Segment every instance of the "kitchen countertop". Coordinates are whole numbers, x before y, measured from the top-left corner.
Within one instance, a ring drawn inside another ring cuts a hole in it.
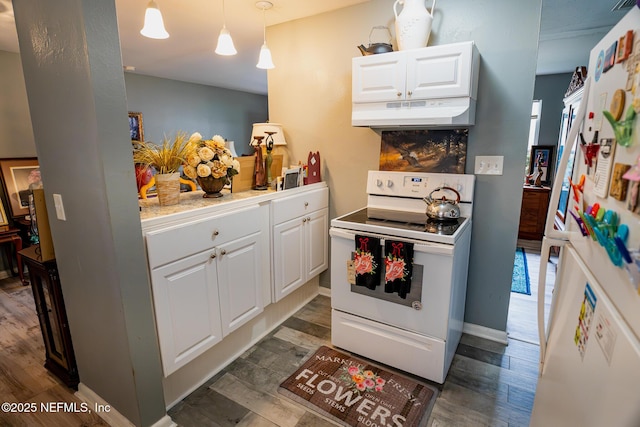
[[[277,198],[289,196],[316,189],[326,187],[326,183],[323,182],[277,192],[271,189],[265,190],[249,190],[232,194],[227,188],[222,190],[223,197],[217,198],[203,198],[204,192],[200,190],[180,193],[180,202],[174,205],[166,206],[160,206],[157,197],[139,200],[141,225],[146,232],[157,226],[164,226],[176,224],[232,209],[235,209],[253,204],[261,204]]]

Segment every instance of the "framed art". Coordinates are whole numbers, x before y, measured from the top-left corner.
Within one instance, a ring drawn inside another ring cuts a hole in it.
[[[384,171],[429,172],[463,174],[465,170],[468,134],[468,129],[458,129],[450,130],[430,129],[428,130],[403,130],[383,131],[380,151],[379,170]]]
[[[4,205],[1,199],[0,200],[0,226],[4,226],[8,225],[8,218],[5,212]]]
[[[284,171],[283,176],[283,190],[294,188],[300,186],[301,168],[295,167],[296,168],[291,168]]]
[[[534,176],[534,181],[538,173],[541,173],[541,179],[540,181],[542,186],[550,186],[553,178],[553,168],[555,163],[554,159],[555,147],[554,145],[535,145],[531,147],[529,174]]]
[[[142,113],[140,112],[128,112],[129,121],[130,135],[132,143],[138,142],[142,142],[144,141]]]
[[[17,218],[29,214],[28,201],[29,185],[41,183],[41,178],[39,166],[37,158],[13,158],[11,159],[0,159],[0,172],[2,176],[2,182],[12,218]]]

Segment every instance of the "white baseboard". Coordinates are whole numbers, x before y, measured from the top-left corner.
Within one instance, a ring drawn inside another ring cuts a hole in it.
[[[319,295],[325,296],[327,297],[331,297],[331,289],[329,288],[320,286],[319,289]]]
[[[467,323],[465,322],[463,326],[463,332],[472,335],[490,340],[506,345],[508,345],[507,332],[493,329],[479,325]]]
[[[87,403],[92,412],[94,412],[110,425],[114,426],[129,427],[136,427],[127,418],[112,407],[102,398],[87,386],[82,383],[78,383],[78,390],[75,394],[79,399]],[[151,426],[152,427],[178,427],[169,416],[165,414],[166,415]],[[99,407],[109,407],[108,411],[105,410],[101,411],[95,409]]]

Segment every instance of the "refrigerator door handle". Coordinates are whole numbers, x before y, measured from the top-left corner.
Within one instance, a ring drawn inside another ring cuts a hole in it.
[[[570,154],[578,137],[579,132],[586,115],[587,103],[592,77],[588,76],[584,83],[584,100],[581,102],[577,112],[575,121],[571,124],[571,128],[568,135],[560,162],[553,184],[548,209],[544,235],[551,238],[568,240],[568,232],[554,229],[555,217],[562,188],[562,184],[569,160]]]

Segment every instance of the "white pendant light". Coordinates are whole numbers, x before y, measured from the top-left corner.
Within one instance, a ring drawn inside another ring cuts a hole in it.
[[[214,52],[219,55],[228,56],[236,55],[237,51],[234,46],[233,41],[229,32],[226,27],[226,19],[225,4],[224,0],[223,1],[223,16],[224,22],[218,38],[217,46]]]
[[[169,33],[165,30],[162,15],[155,1],[154,0],[150,0],[147,6],[145,14],[144,25],[140,32],[145,37],[156,39],[165,39],[169,37]]]
[[[265,10],[270,8],[274,5],[268,1],[260,1],[256,3],[256,7],[262,9],[263,13],[263,44],[261,48],[259,56],[259,60],[256,67],[262,69],[271,69],[276,68],[272,60],[271,52],[266,43],[266,29]]]

